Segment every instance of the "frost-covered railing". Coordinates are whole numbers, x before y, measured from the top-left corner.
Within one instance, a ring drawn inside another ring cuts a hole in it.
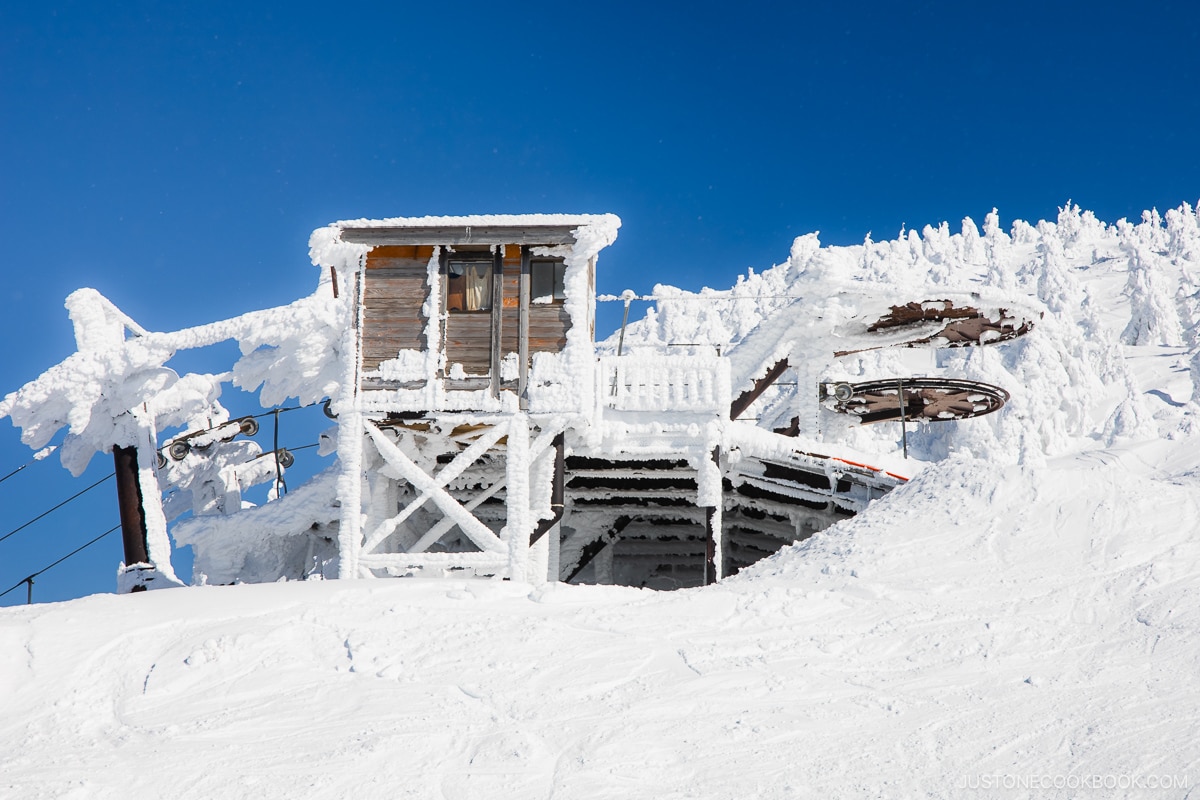
[[[731,402],[730,367],[727,359],[713,355],[695,356],[604,356],[600,358],[597,387],[603,407],[624,411],[676,411],[727,414]]]

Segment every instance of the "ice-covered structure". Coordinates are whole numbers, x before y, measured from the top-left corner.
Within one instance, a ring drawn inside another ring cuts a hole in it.
[[[593,580],[673,587],[711,580],[853,512],[900,480],[884,471],[810,455],[789,441],[749,424],[731,425],[731,359],[716,354],[598,355],[594,340],[596,257],[617,235],[619,219],[608,215],[433,218],[343,221],[313,234],[312,260],[334,275],[355,309],[341,350],[353,353],[332,408],[338,419],[338,534],[323,551],[305,554],[311,568],[336,562],[339,577],[459,572],[530,579]]]
[[[457,574],[674,587],[712,581],[856,511],[903,481],[902,470],[877,453],[868,458],[823,433],[841,411],[864,422],[960,419],[999,409],[1007,393],[982,382],[933,378],[863,381],[835,364],[836,358],[916,346],[944,347],[1005,341],[1030,330],[1037,304],[1018,307],[1003,287],[919,281],[905,298],[879,288],[882,281],[821,275],[822,253],[813,237],[798,238],[788,265],[798,279],[758,302],[738,290],[721,295],[716,330],[738,327],[714,347],[692,334],[691,349],[655,347],[651,317],[629,329],[629,348],[594,343],[597,259],[621,224],[612,214],[404,218],[339,222],[313,232],[310,255],[320,274],[315,293],[287,306],[171,333],[147,332],[91,289],[67,298],[80,350],[0,404],[32,447],[41,448],[64,426],[63,464],[78,474],[96,452],[132,453],[141,517],[122,521],[146,549],[123,571],[122,587],[177,583],[170,571],[168,525],[177,544],[194,547],[196,582]],[[337,462],[307,484],[257,507],[243,508],[242,493],[252,485],[280,478],[289,458],[238,436],[254,432],[251,418],[232,419],[218,401],[223,382],[258,393],[267,408],[294,396],[304,404],[323,403],[337,427],[322,440]],[[243,354],[226,374],[179,376],[166,365],[176,351],[235,339]],[[671,290],[657,294],[663,318],[670,313]],[[184,432],[160,443],[158,433],[174,426]],[[869,250],[859,265],[871,272]]]

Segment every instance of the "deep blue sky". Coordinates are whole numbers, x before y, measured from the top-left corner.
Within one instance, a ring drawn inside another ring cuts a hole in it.
[[[727,286],[748,266],[762,269],[786,258],[792,237],[817,229],[830,245],[893,237],[901,227],[982,217],[995,205],[1003,220],[1052,218],[1069,198],[1108,221],[1200,198],[1200,160],[1197,156],[1200,7],[1195,3],[878,3],[352,4],[210,2],[182,12],[175,3],[8,3],[0,14],[0,230],[3,240],[0,394],[17,388],[73,351],[73,335],[61,301],[76,287],[96,287],[147,328],[169,330],[285,303],[310,292],[316,276],[305,255],[310,230],[337,219],[404,215],[547,212],[614,212],[625,220],[619,240],[600,261],[599,290],[648,292],[655,283]],[[0,592],[116,522],[114,492],[108,484],[0,544]],[[52,459],[0,484],[0,536],[105,474],[111,461],[102,455],[83,479],[74,480]],[[121,545],[115,535],[38,579],[36,601],[111,590]],[[14,428],[0,423],[0,477],[29,459]],[[0,603],[24,602],[23,586]]]

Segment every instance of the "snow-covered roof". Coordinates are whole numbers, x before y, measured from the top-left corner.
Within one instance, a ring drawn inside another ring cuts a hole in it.
[[[374,245],[519,245],[569,246],[572,253],[568,261],[583,264],[615,240],[621,221],[616,215],[526,214],[522,215],[486,215],[401,217],[339,221],[315,230],[310,238],[310,257],[314,265],[333,267],[340,273],[347,274],[358,269],[361,257]]]
[[[333,226],[341,228],[396,227],[410,227],[498,226],[515,227],[532,225],[551,226],[574,226],[605,224],[620,224],[619,218],[612,214],[533,214],[509,215],[505,214],[406,217],[347,220],[335,222]]]
[[[391,243],[402,244],[570,244],[578,239],[577,231],[586,228],[611,234],[603,237],[611,241],[621,221],[614,215],[524,214],[520,215],[489,215],[398,217],[372,220],[364,219],[339,221],[329,226],[339,232],[341,241],[377,244]]]

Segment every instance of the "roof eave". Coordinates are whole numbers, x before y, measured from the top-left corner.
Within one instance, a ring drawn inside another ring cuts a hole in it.
[[[399,245],[539,245],[550,246],[575,244],[574,232],[579,225],[531,225],[509,226],[491,224],[477,225],[457,225],[341,227],[341,238],[345,242],[376,246]]]

